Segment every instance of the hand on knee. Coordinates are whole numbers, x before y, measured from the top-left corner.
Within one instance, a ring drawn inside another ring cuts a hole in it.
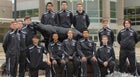
[[[62,59],[61,62],[62,64],[66,64],[66,61]]]
[[[97,60],[95,56],[94,55],[91,59],[91,61],[97,62]]]
[[[86,57],[82,57],[81,61],[82,59],[82,62],[86,62],[87,60],[87,58]]]
[[[54,60],[52,62],[53,65],[57,64],[57,62],[58,61]]]

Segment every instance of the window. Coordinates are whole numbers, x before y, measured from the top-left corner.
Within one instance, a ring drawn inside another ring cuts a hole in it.
[[[116,2],[114,1],[110,1],[110,17],[112,18],[116,18]],[[113,21],[115,20],[111,20],[112,22],[113,24],[113,22],[115,23],[117,23]]]
[[[116,12],[111,12],[111,18],[116,18]]]
[[[39,14],[39,13],[38,9],[33,9],[33,17],[37,17]]]
[[[136,14],[140,14],[140,7],[136,9]]]
[[[33,12],[32,14],[33,11],[31,10],[27,10],[26,15],[27,16],[33,16]]]
[[[21,11],[20,12],[20,17],[23,18],[26,16],[26,12],[27,11],[23,10]]]

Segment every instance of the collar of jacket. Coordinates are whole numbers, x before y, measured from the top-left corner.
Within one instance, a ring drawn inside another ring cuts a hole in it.
[[[34,45],[34,44],[28,49],[32,49],[36,47],[38,48],[42,48],[38,45]]]
[[[54,11],[50,10],[47,10],[46,13],[52,13]]]
[[[84,37],[81,41],[82,42],[86,40]],[[90,42],[91,41],[88,37],[87,40],[88,41]]]
[[[75,12],[79,14],[77,15],[83,15],[85,13],[84,9],[81,14],[78,10]]]
[[[53,41],[51,45],[51,46],[56,44],[59,45],[60,45],[60,42],[59,41],[55,42]]]

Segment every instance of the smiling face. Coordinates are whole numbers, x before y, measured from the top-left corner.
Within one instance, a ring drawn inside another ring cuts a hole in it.
[[[11,29],[15,30],[19,27],[18,26],[17,22],[12,22],[10,26]]]
[[[20,21],[17,22],[18,26],[18,29],[22,29],[23,25],[24,24]]]
[[[102,24],[103,28],[107,28],[108,26],[108,20],[104,19],[102,22]]]
[[[124,24],[125,29],[126,28],[130,28],[131,26],[130,22],[129,21],[125,21]]]
[[[34,37],[32,38],[33,44],[36,44],[37,45],[39,41],[40,40],[36,37]]]
[[[81,12],[82,10],[83,12],[83,8],[82,4],[77,4],[77,11]]]
[[[103,37],[102,35],[102,41],[103,45],[107,45],[108,41],[108,38],[105,34]]]
[[[88,38],[89,36],[89,32],[85,30],[84,32],[83,30],[83,38]]]
[[[53,41],[58,41],[58,34],[56,33],[54,35],[53,33],[52,39],[53,37]]]
[[[24,21],[25,24],[28,25],[32,23],[31,20],[31,18],[26,18]]]
[[[72,30],[69,30],[67,34],[68,36],[68,38],[73,38],[74,33],[73,32]]]

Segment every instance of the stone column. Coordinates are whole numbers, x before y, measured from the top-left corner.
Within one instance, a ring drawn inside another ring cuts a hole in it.
[[[110,17],[110,0],[102,0],[102,4],[103,12],[103,18],[108,19],[109,21]]]
[[[53,2],[53,8],[54,6],[53,10],[56,12],[59,11],[58,6],[58,0],[51,0],[52,4]]]
[[[40,20],[43,13],[45,10],[45,0],[39,0],[39,18]]]
[[[124,0],[117,0],[117,25],[122,27],[124,18]]]

